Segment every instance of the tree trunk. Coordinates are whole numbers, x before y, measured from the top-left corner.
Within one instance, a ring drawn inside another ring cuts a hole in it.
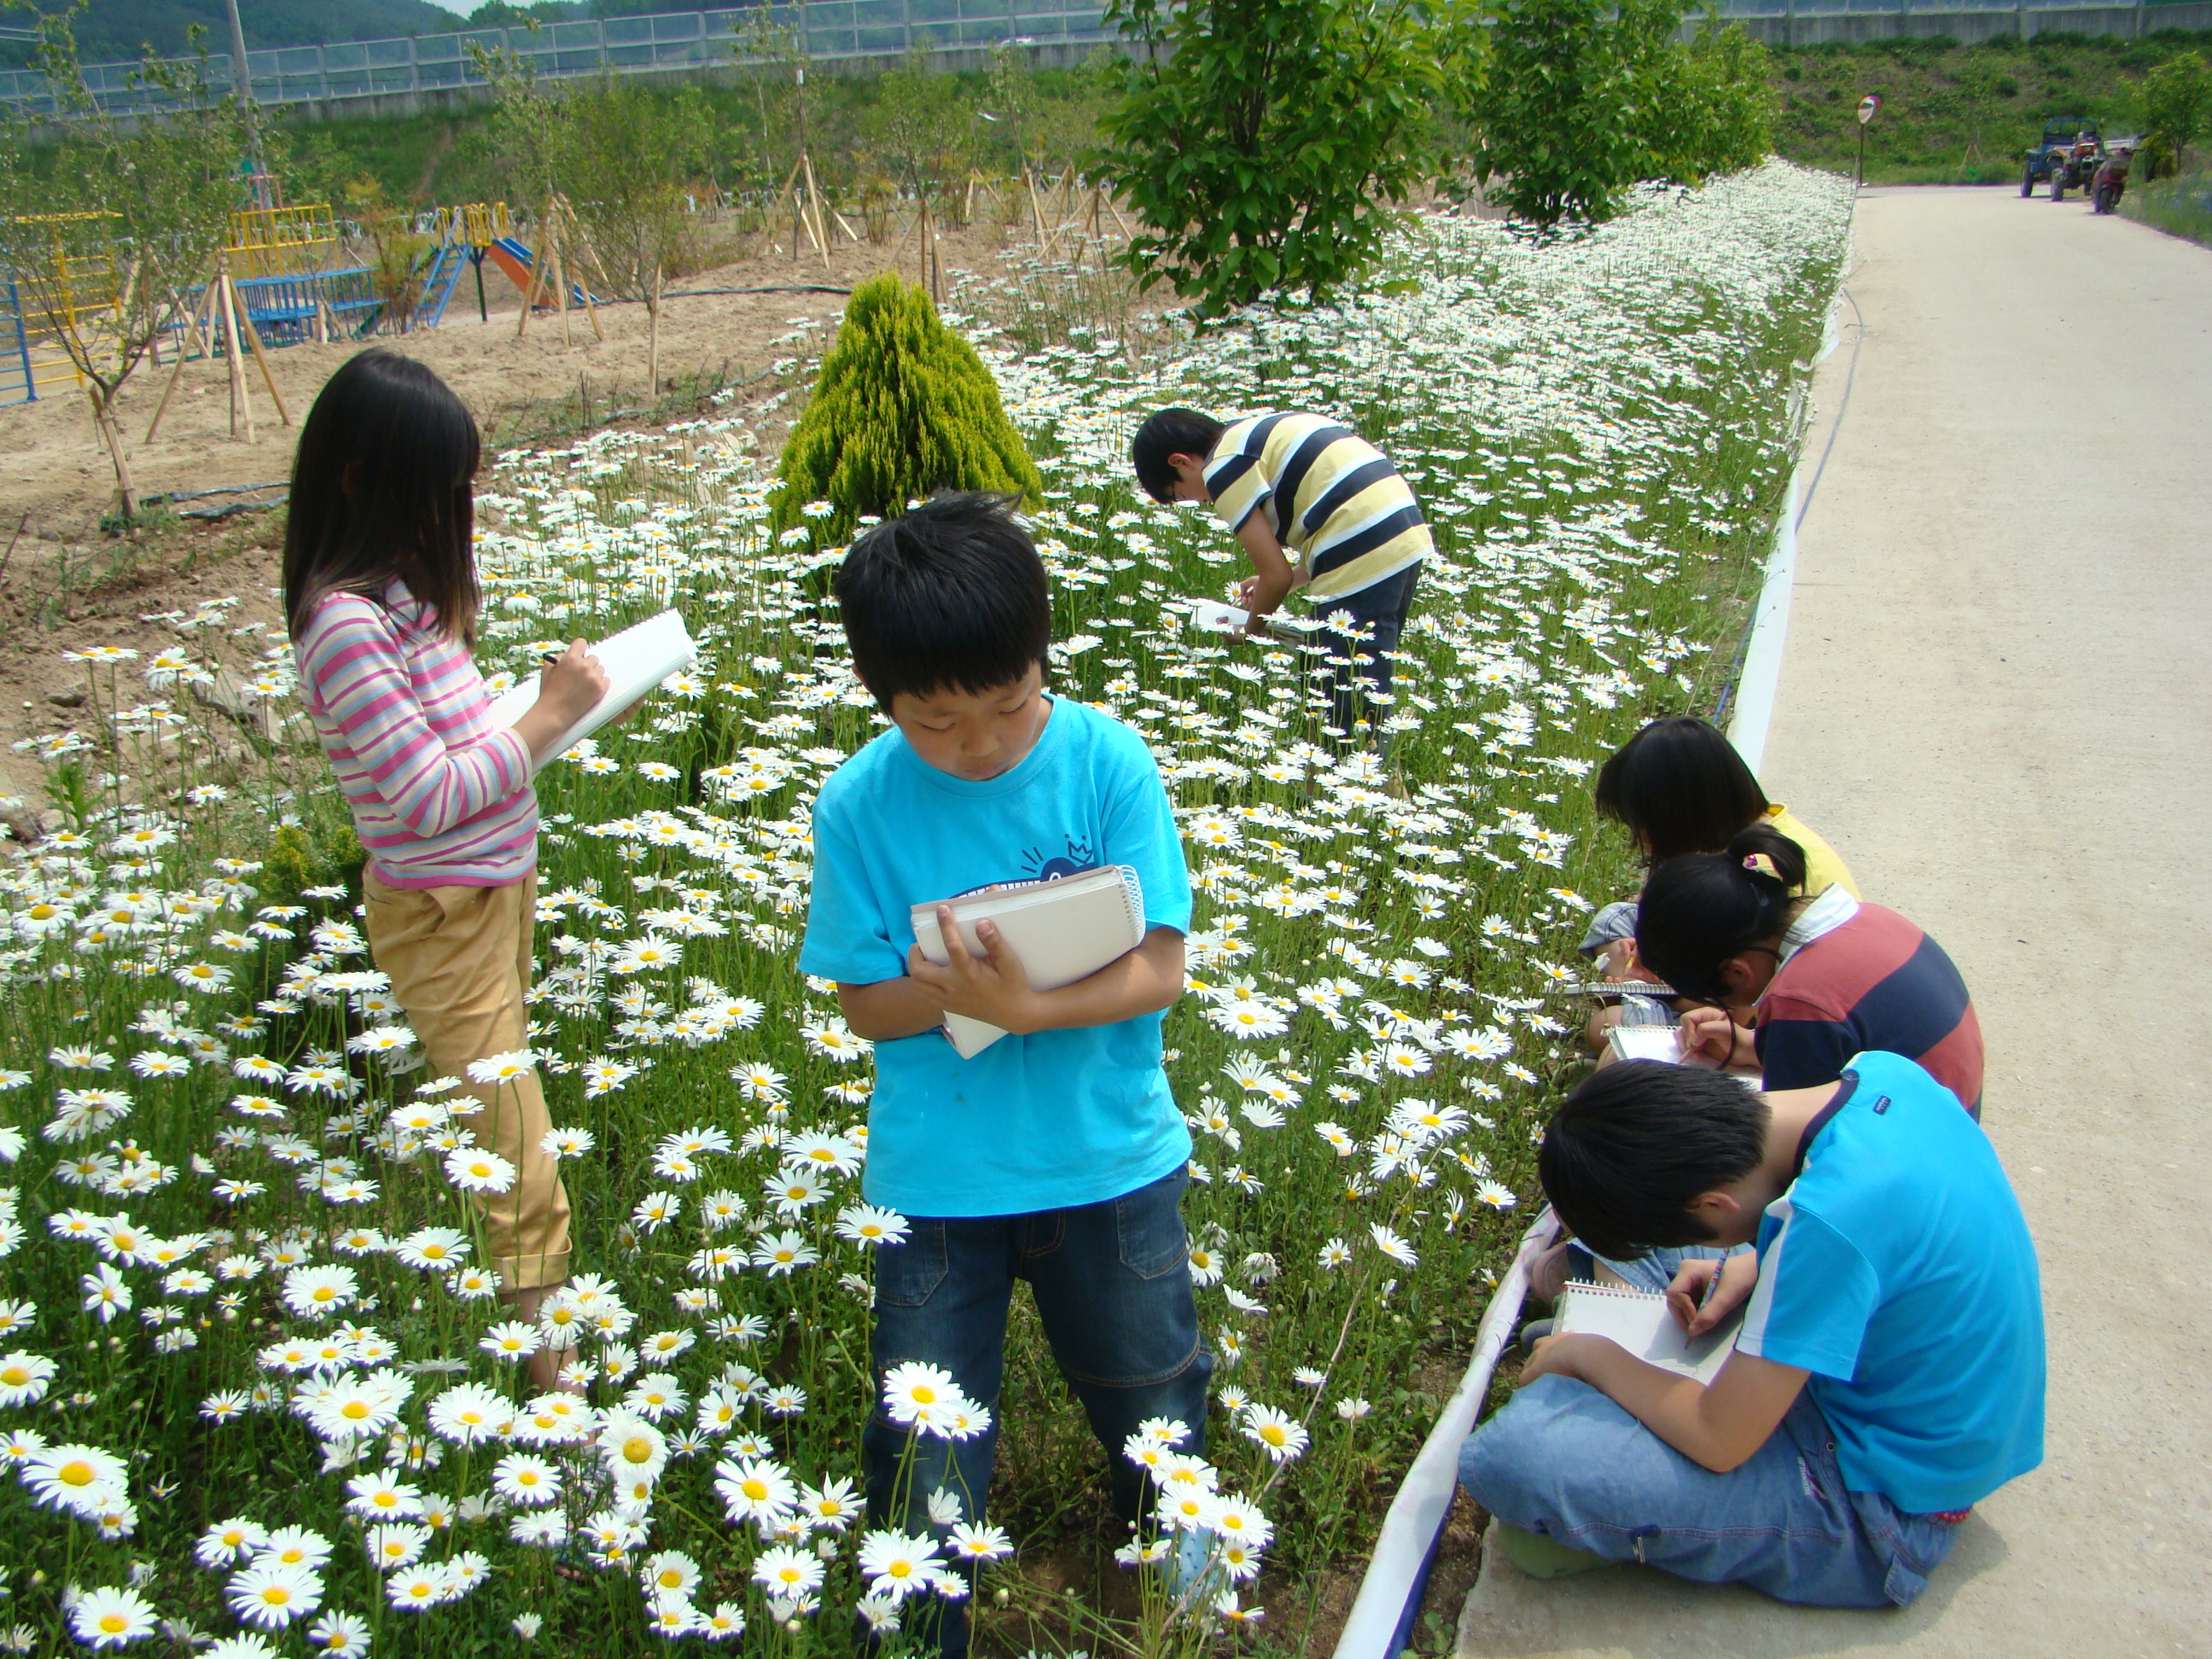
[[[114,416],[112,400],[96,383],[88,388],[95,428],[109,454],[117,478],[121,517],[126,526],[135,523],[139,507],[120,425]]]
[[[659,380],[658,374],[658,340],[663,283],[662,268],[656,262],[647,291],[648,324],[648,410],[657,404],[659,393]]]

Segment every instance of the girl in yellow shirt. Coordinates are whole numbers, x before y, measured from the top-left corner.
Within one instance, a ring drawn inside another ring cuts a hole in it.
[[[1705,720],[1682,715],[1650,721],[1603,764],[1595,781],[1595,805],[1600,814],[1627,828],[1647,871],[1679,855],[1723,851],[1739,832],[1754,823],[1767,823],[1799,846],[1806,854],[1807,875],[1799,893],[1814,896],[1833,884],[1860,897],[1848,868],[1827,842],[1778,803],[1770,802],[1747,764],[1723,733]],[[1580,948],[1586,957],[1603,959],[1608,977],[1628,979],[1642,975],[1634,959],[1636,902],[1631,899],[1607,905],[1598,912]],[[1608,1006],[1592,1018],[1589,1035],[1594,1047],[1603,1045],[1607,1028],[1620,1022],[1620,1007]]]

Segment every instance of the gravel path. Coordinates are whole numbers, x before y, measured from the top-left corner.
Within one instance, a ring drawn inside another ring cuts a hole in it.
[[[2212,696],[2212,252],[2078,207],[1990,189],[1868,191],[1856,219],[1858,266],[1849,285],[1866,322],[1848,414],[1803,525],[1784,666],[1761,781],[1843,852],[1869,896],[1921,921],[1960,963],[1978,1005],[1990,1053],[1985,1117],[2035,1231],[2045,1277],[2051,1389],[2046,1463],[1980,1508],[1922,1602],[1894,1614],[1805,1611],[1629,1567],[1541,1585],[1487,1561],[1460,1632],[1462,1659],[1502,1656],[2053,1656],[2203,1654],[2212,1650],[2212,1045],[2203,942],[2212,932],[2212,783],[2204,762]],[[1816,388],[1832,418],[1850,368],[1850,329]],[[1828,436],[1826,419],[1808,441],[1807,477]]]

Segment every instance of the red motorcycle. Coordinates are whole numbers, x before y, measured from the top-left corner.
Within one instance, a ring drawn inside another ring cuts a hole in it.
[[[2131,149],[2117,148],[2096,169],[2092,186],[2093,210],[2099,214],[2110,214],[2115,211],[2124,194],[2132,158]]]

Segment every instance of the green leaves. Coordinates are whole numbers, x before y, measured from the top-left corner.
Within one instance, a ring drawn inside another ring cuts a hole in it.
[[[2144,78],[2142,96],[2146,121],[2154,132],[2167,140],[2175,158],[2206,131],[2208,116],[2212,116],[2212,64],[2201,52],[2183,52],[2151,70]]]
[[[1439,88],[1440,26],[1406,0],[1210,0],[1163,15],[1154,0],[1116,0],[1109,14],[1137,51],[1111,68],[1121,99],[1100,120],[1106,143],[1090,165],[1134,207],[1143,226],[1124,258],[1146,288],[1165,279],[1192,297],[1200,319],[1214,319],[1273,289],[1320,299],[1354,280],[1373,264],[1404,200],[1432,173],[1428,99]]]
[[[1765,49],[1733,25],[1723,30],[1710,15],[1688,46],[1676,39],[1683,11],[1679,0],[1625,0],[1615,9],[1592,0],[1506,0],[1495,9],[1487,81],[1469,101],[1480,132],[1470,159],[1479,177],[1504,180],[1494,193],[1516,215],[1547,227],[1566,221],[1595,222],[1613,216],[1623,189],[1640,178],[1661,177],[1694,184],[1711,173],[1755,166],[1771,149],[1772,102]]]
[[[825,356],[812,399],[789,438],[778,471],[781,483],[770,500],[771,527],[779,532],[808,521],[804,508],[817,500],[831,503],[831,515],[813,524],[816,544],[840,543],[850,535],[860,515],[897,515],[911,500],[940,489],[1003,490],[1039,496],[1042,482],[1022,439],[1006,416],[990,373],[969,343],[943,325],[925,291],[886,271],[854,289],[835,344]]]

